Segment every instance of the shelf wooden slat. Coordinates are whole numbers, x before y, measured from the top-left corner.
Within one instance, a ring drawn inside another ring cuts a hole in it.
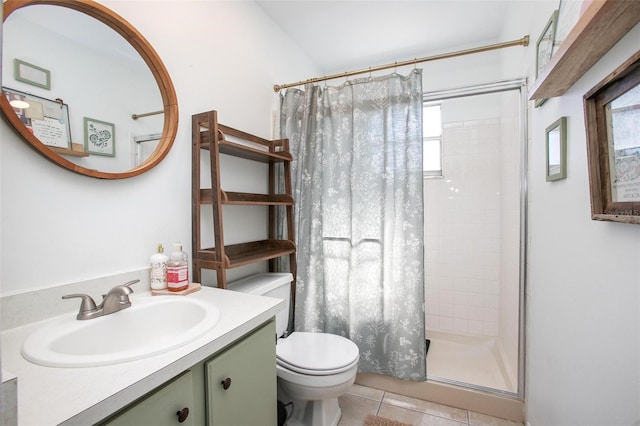
[[[285,141],[284,139],[268,140],[228,126],[218,123],[218,128],[224,136],[230,136],[253,144],[254,146],[237,143],[224,139],[218,141],[220,153],[260,162],[269,163],[288,161],[292,160],[291,153],[281,150]],[[201,122],[200,149],[209,149],[209,124],[205,122]],[[264,147],[264,149],[259,148]]]
[[[591,2],[549,63],[541,76],[539,76],[529,93],[529,100],[538,100],[561,96],[631,29],[640,21],[640,1],[622,0],[592,0]]]
[[[222,191],[221,197],[223,204],[248,205],[294,205],[293,196],[286,194],[258,194]]]
[[[219,267],[229,268],[233,268],[257,262],[264,261],[291,254],[296,252],[295,246],[291,240],[264,240],[259,241],[243,243],[225,246],[225,258]],[[208,248],[198,252],[198,258],[204,262],[211,263],[212,267],[216,264],[216,248]]]
[[[285,206],[290,205],[294,205],[293,197],[287,194],[259,194],[235,192],[221,191],[221,203],[227,205],[253,205],[276,206],[281,205]],[[213,204],[213,189],[200,189],[200,200],[201,204]]]
[[[59,154],[64,155],[79,157],[87,157],[90,155],[89,154],[83,151],[77,151],[70,149],[67,148],[49,147],[51,150]]]
[[[232,142],[226,141],[219,141],[219,150],[221,154],[233,155],[234,156],[264,163],[274,163],[288,161],[292,161],[291,153],[282,151],[278,152],[271,152]],[[206,132],[202,133],[200,149],[209,149],[209,144],[205,136]]]
[[[219,145],[220,153],[265,163],[291,161],[292,157],[290,153],[286,152],[269,152],[253,148],[243,145],[227,141],[222,141]]]

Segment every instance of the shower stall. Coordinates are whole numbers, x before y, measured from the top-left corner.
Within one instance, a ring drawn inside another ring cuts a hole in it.
[[[424,94],[425,150],[424,191],[425,251],[425,306],[426,338],[428,342],[427,375],[429,381],[436,381],[496,393],[522,395],[523,384],[524,335],[523,331],[524,305],[526,230],[526,108],[525,80],[512,80],[471,87]]]

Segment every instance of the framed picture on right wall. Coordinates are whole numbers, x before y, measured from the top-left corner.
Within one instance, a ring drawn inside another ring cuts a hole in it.
[[[539,37],[536,44],[536,62],[535,75],[536,79],[542,75],[552,56],[558,12],[556,9],[552,14]],[[541,106],[547,99],[540,99],[535,101],[535,107]]]
[[[638,123],[640,123],[640,50],[584,95],[585,121],[586,121],[590,192],[591,196],[591,219],[629,223],[640,223],[640,139],[638,135]]]

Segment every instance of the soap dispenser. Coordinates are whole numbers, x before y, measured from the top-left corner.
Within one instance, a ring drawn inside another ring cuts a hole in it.
[[[182,243],[175,243],[167,265],[167,285],[169,291],[178,292],[187,289],[189,285],[188,274],[188,265],[186,253],[182,251]]]
[[[150,285],[152,290],[161,290],[167,288],[167,265],[169,260],[168,256],[164,254],[164,249],[162,244],[158,244],[156,253],[151,256],[150,261],[151,268],[150,271]]]

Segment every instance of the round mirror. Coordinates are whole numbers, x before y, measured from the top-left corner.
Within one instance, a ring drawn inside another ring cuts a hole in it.
[[[138,175],[156,166],[167,154],[175,139],[178,123],[177,97],[168,73],[156,52],[140,33],[125,20],[107,8],[90,0],[8,0],[4,3],[3,42],[3,76],[0,109],[7,120],[31,147],[51,161],[76,173],[103,179],[121,179]]]

